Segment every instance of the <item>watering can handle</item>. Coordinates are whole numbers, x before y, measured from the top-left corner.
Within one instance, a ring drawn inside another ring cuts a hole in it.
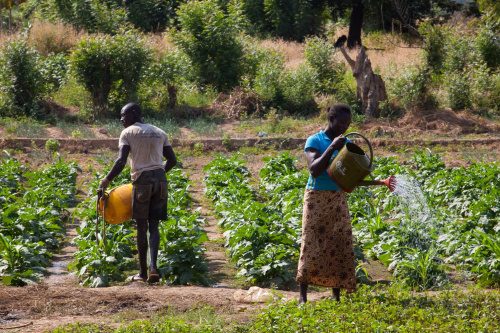
[[[99,221],[100,201],[102,200],[104,201],[103,206],[103,214],[102,212],[103,218],[102,233],[103,245],[104,249],[101,250],[105,250],[106,246],[106,242],[105,221],[105,210],[107,206],[109,195],[104,192],[102,196],[98,196],[96,204],[96,238],[98,248],[99,246],[99,242],[98,238],[99,232]]]
[[[367,138],[363,135],[357,132],[351,132],[347,134],[346,133],[345,137],[352,136],[350,135],[355,135],[359,136],[365,140],[368,145],[370,152],[370,163],[368,167],[369,168],[371,168],[373,163],[373,150],[371,144]]]

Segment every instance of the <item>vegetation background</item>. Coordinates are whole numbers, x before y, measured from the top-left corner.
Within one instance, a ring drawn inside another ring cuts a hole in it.
[[[400,117],[411,111],[449,109],[496,119],[500,105],[500,42],[497,37],[499,22],[498,5],[495,1],[359,0],[328,1],[320,0],[309,2],[297,0],[192,1],[160,0],[95,1],[26,0],[1,2],[0,101],[1,126],[28,117],[43,123],[53,124],[58,121],[85,123],[114,119],[125,102],[135,101],[143,105],[145,117],[185,124],[192,116],[218,122],[245,117],[314,117],[330,103],[345,102],[351,105],[362,122],[364,117],[356,92],[355,82],[342,56],[334,46],[336,39],[345,33],[350,54],[355,55],[358,46],[366,45],[375,73],[382,74],[389,98],[381,105],[383,118]]]

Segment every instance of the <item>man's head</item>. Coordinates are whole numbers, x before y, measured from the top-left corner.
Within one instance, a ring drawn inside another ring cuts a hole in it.
[[[141,115],[142,111],[139,105],[135,103],[128,103],[122,108],[121,113],[121,117],[120,121],[125,128],[126,128],[135,123],[136,122],[142,122],[142,118]]]

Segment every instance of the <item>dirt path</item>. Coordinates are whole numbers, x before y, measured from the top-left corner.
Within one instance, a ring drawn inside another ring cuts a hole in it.
[[[78,250],[76,245],[72,243],[73,238],[78,235],[76,229],[79,225],[78,223],[66,225],[66,241],[64,242],[60,253],[54,254],[51,261],[51,267],[48,268],[49,276],[45,279],[44,283],[50,285],[78,285],[78,279],[76,275],[69,274],[68,269],[68,265],[73,259],[73,254]]]

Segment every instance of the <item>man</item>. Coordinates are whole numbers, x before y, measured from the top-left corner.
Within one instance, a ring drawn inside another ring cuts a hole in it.
[[[131,158],[131,175],[133,187],[132,196],[132,217],[137,223],[137,242],[139,255],[140,273],[132,276],[130,280],[152,283],[158,282],[160,278],[157,269],[157,257],[159,245],[159,234],[158,225],[160,220],[165,220],[167,216],[167,207],[168,185],[165,174],[172,169],[177,163],[176,157],[166,133],[162,130],[152,125],[143,123],[141,115],[142,110],[137,103],[129,103],[122,108],[120,121],[125,128],[120,135],[119,144],[119,154],[117,159],[108,174],[101,180],[97,194],[102,195],[111,182],[125,167],[129,153]],[[151,262],[148,276],[147,257],[148,244],[147,235],[148,227],[150,232],[149,245]],[[162,157],[167,158],[164,164]]]

